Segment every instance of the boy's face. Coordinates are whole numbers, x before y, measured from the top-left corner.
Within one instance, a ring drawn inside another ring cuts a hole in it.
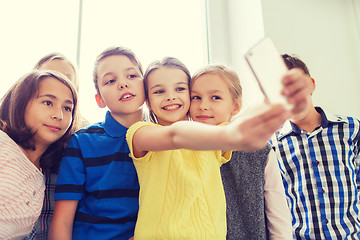
[[[159,124],[164,125],[169,125],[177,121],[182,120],[187,120],[187,115],[189,108],[190,104],[190,100],[188,82],[188,78],[186,74],[181,70],[176,68],[167,68],[163,67],[152,71],[148,77],[148,104],[149,108],[153,111],[157,118]]]
[[[191,118],[195,121],[204,123],[208,124],[217,125],[221,123],[230,121],[232,116],[236,114],[240,111],[240,101],[238,102],[233,101],[232,95],[225,81],[221,77],[216,74],[204,74],[195,80],[191,89],[191,97],[190,114]]]
[[[121,55],[114,55],[105,58],[99,62],[97,69],[98,85],[100,95],[96,95],[96,101],[100,107],[108,107],[111,112],[118,115],[135,113],[143,104],[145,100],[144,88],[143,84],[142,75],[137,65],[131,62],[128,57]]]

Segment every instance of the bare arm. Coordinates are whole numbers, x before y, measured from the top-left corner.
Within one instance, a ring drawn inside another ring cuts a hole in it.
[[[49,234],[49,239],[54,240],[71,240],[72,238],[72,231],[74,218],[76,209],[78,204],[78,200],[57,200],[55,204],[54,214],[51,222]]]
[[[276,105],[272,106],[265,106],[260,110],[255,111],[245,114],[227,125],[218,126],[189,121],[180,121],[168,126],[161,127],[147,126],[141,128],[133,135],[133,143],[134,153],[136,157],[142,156],[149,151],[160,151],[184,148],[192,150],[229,150],[252,151],[262,148],[267,144],[267,141],[271,136],[283,123],[288,118],[288,112],[281,106]]]

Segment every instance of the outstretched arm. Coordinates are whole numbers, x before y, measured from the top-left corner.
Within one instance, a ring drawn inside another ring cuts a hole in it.
[[[229,150],[252,151],[257,150],[264,147],[270,137],[283,123],[289,115],[283,106],[277,105],[264,106],[261,110],[254,111],[243,115],[227,125],[218,126],[189,121],[180,121],[168,126],[161,127],[147,126],[141,128],[133,135],[133,140],[134,156],[139,157],[144,156],[149,151],[160,151],[184,148],[192,150]]]

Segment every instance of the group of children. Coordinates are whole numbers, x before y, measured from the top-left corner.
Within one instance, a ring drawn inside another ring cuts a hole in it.
[[[2,100],[0,109],[1,129],[1,141],[0,156],[0,237],[9,239],[23,237],[30,233],[41,210],[44,191],[44,173],[49,170],[57,176],[55,194],[56,203],[49,234],[51,239],[244,239],[248,236],[257,236],[261,239],[268,234],[272,239],[291,239],[291,217],[288,211],[284,191],[276,161],[267,141],[289,116],[290,112],[280,105],[268,105],[236,119],[232,119],[241,109],[242,89],[236,73],[224,66],[214,65],[204,67],[192,77],[185,65],[175,58],[165,58],[150,64],[144,75],[140,62],[130,49],[119,47],[112,47],[102,52],[96,60],[94,69],[95,99],[100,108],[108,107],[104,121],[82,128],[74,133],[78,127],[77,98],[75,87],[70,76],[61,69],[54,69],[64,74],[53,71],[32,71],[12,87]],[[292,70],[283,79],[284,95],[294,106],[293,111],[303,107],[306,86],[300,71]],[[143,106],[146,101],[151,121],[144,121]],[[19,175],[35,182],[19,182]],[[58,156],[62,156],[60,168],[57,173],[58,161]],[[24,80],[30,79],[34,86],[30,87]],[[5,176],[2,172],[10,173],[15,175]],[[16,184],[8,178],[16,179]],[[10,164],[19,164],[16,168]],[[20,192],[18,186],[23,188]]]

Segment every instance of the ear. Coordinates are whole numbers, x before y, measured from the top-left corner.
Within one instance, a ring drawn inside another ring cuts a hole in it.
[[[313,93],[316,87],[315,81],[314,78],[310,77],[311,81],[311,86],[310,91],[311,89],[311,95]]]
[[[99,94],[95,94],[95,98],[97,103],[100,108],[105,108],[106,106],[106,105],[103,101],[100,95]]]
[[[239,99],[234,102],[234,107],[231,113],[232,116],[234,116],[240,112],[242,106],[242,102],[240,97]]]

